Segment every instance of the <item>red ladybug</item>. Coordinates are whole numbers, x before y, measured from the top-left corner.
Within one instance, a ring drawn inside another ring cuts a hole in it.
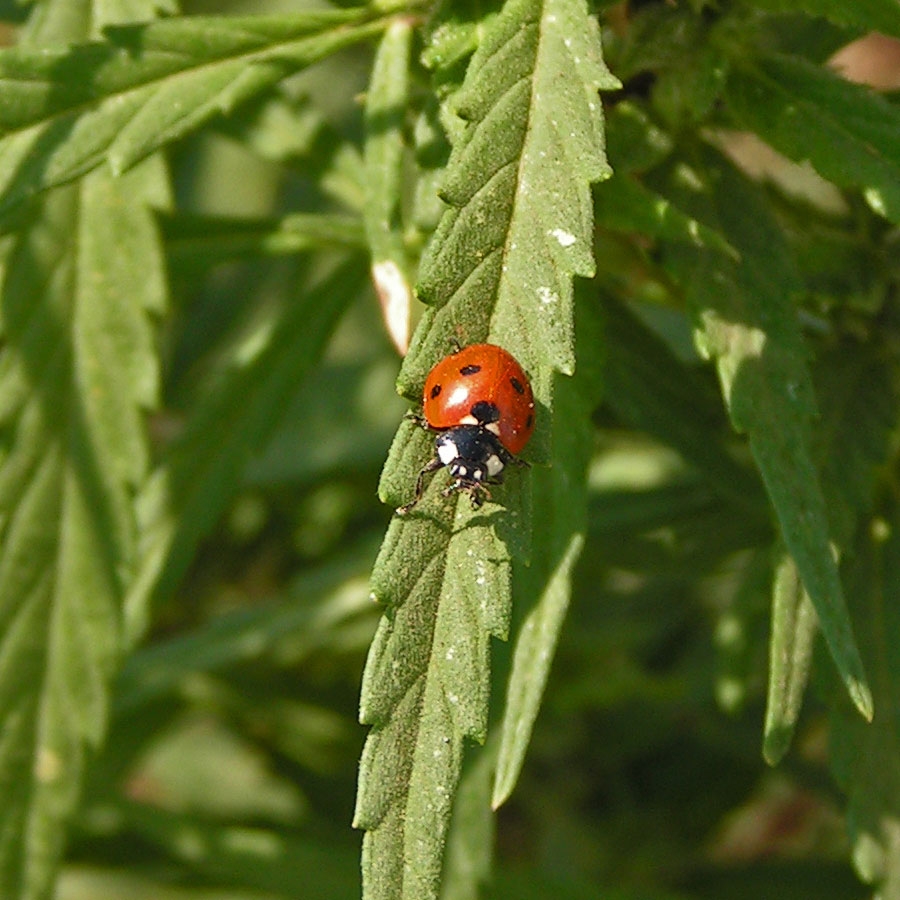
[[[500,483],[502,470],[509,464],[527,465],[515,457],[526,445],[534,429],[534,402],[532,388],[522,367],[510,353],[497,345],[476,343],[446,357],[433,367],[426,379],[423,394],[423,416],[418,419],[423,426],[438,433],[435,442],[435,457],[419,472],[414,499],[396,511],[404,515],[417,504],[423,493],[425,475],[447,465],[454,481],[443,491],[445,496],[455,491],[467,491],[476,510],[490,494],[485,483]]]

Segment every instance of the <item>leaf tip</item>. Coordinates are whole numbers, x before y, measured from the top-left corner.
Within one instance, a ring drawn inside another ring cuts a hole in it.
[[[774,767],[779,764],[789,749],[793,735],[793,727],[787,726],[781,726],[767,729],[764,735],[762,753],[764,760],[769,766]]]
[[[494,785],[491,801],[491,811],[496,813],[502,805],[504,805],[511,795],[515,782],[504,775],[498,772]]]
[[[848,691],[853,702],[857,709],[866,721],[872,723],[874,716],[874,703],[870,688],[865,681],[857,678],[850,678],[847,684]]]

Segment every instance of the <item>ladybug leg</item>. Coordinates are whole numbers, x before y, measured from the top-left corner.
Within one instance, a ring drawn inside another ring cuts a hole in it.
[[[441,492],[443,496],[449,496],[456,492],[464,491],[468,493],[473,509],[478,509],[482,506],[486,499],[491,499],[491,493],[489,489],[483,481],[478,482],[461,480],[456,480]],[[493,481],[490,483],[498,483]]]
[[[395,510],[398,515],[406,515],[412,508],[416,506],[421,499],[424,492],[425,479],[427,475],[435,471],[444,465],[440,458],[435,457],[420,470],[416,483],[415,494],[413,500]]]
[[[483,481],[474,486],[470,493],[470,498],[473,509],[480,509],[486,499],[488,500],[492,499],[491,491]]]

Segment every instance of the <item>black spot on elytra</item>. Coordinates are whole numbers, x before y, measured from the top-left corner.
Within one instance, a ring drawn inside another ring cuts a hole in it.
[[[461,375],[466,376],[474,375],[481,371],[481,366],[477,364],[470,364],[463,367],[459,370]]]
[[[479,401],[472,406],[470,410],[471,414],[480,425],[484,426],[498,421],[500,417],[499,409],[496,405],[488,401]]]
[[[432,400],[438,397],[442,390],[442,386],[439,384],[437,384],[432,387],[430,394],[430,397]]]
[[[525,392],[525,389],[521,382],[514,376],[510,376],[510,382],[515,391],[522,396]]]

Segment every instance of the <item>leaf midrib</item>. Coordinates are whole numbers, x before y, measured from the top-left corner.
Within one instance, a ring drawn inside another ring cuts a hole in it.
[[[381,18],[373,21],[356,23],[344,22],[328,32],[320,32],[284,42],[276,42],[262,48],[230,55],[220,56],[159,74],[155,73],[143,80],[122,86],[107,93],[98,94],[54,110],[49,115],[24,119],[8,129],[0,129],[0,140],[70,117],[77,117],[108,102],[123,101],[143,89],[152,94],[152,89],[176,78],[202,73],[206,70],[242,62],[249,66],[270,62],[280,63],[279,55],[300,55],[306,45],[339,40],[347,32],[356,30],[354,38],[361,41],[380,32],[391,19]],[[5,76],[0,78],[0,91],[4,84],[26,84],[43,85],[49,90],[59,87],[59,82],[49,79],[21,79]],[[169,49],[147,51],[146,57],[189,61],[198,58],[195,54],[180,53]],[[125,48],[114,48],[117,52],[117,59],[131,56]]]

